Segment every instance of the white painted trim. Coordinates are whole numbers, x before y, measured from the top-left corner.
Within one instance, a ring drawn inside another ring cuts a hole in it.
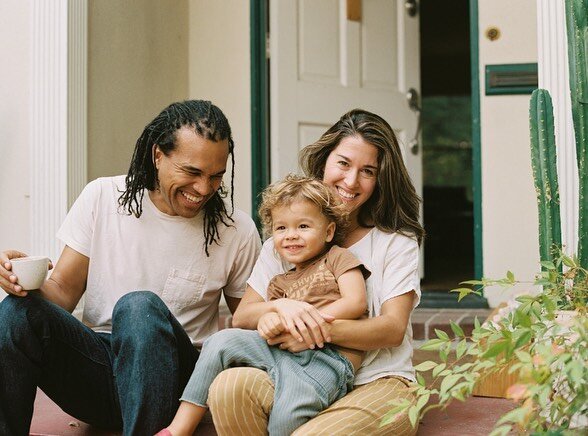
[[[63,220],[72,201],[79,193],[86,182],[87,128],[87,0],[32,0],[31,7],[32,32],[31,39],[31,147],[31,254],[43,254],[56,261],[63,246],[55,237],[56,232]]]
[[[562,223],[562,242],[566,247],[566,252],[575,253],[577,249],[578,215],[578,176],[577,172],[575,138],[571,109],[565,11],[565,1],[537,0],[537,11],[538,65],[539,87],[549,90],[553,101],[558,164],[558,174],[560,193],[560,204]]]

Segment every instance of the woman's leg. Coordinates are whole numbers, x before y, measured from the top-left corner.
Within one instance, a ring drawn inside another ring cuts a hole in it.
[[[343,398],[339,400],[317,416],[296,430],[292,436],[301,436],[310,434],[317,435],[341,436],[346,435],[415,435],[417,429],[412,427],[406,414],[401,416],[394,422],[383,427],[379,427],[381,421],[384,416],[392,407],[386,403],[394,399],[404,398],[411,399],[414,395],[407,390],[411,383],[399,377],[390,377],[376,380],[368,384],[359,386]]]
[[[263,436],[267,435],[268,418],[273,405],[274,393],[274,386],[272,380],[266,372],[258,369],[245,367],[227,369],[217,376],[209,390],[208,404],[210,408],[216,430],[219,436],[230,436],[238,434],[245,434],[253,436]]]

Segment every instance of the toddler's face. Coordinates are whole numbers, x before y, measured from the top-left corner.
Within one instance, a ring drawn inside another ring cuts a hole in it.
[[[295,265],[297,269],[305,266],[305,263],[323,252],[326,244],[333,239],[335,228],[335,223],[328,220],[314,203],[304,200],[298,200],[288,205],[275,208],[272,212],[272,232],[275,248],[283,259]]]

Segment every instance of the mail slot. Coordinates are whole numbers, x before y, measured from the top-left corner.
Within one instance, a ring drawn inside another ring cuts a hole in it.
[[[538,67],[537,63],[529,63],[527,64],[510,64],[486,65],[485,71],[486,81],[486,95],[523,94],[531,94],[538,86]]]

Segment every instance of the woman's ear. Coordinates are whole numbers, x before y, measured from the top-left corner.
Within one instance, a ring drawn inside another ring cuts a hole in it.
[[[335,222],[330,222],[327,227],[326,232],[326,242],[328,243],[332,241],[333,239],[336,227],[336,226]]]

